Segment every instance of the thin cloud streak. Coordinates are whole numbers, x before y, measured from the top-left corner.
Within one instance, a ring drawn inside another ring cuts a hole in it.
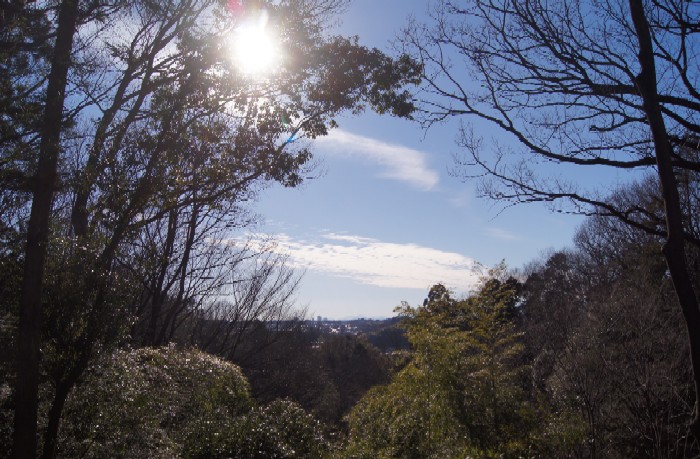
[[[379,164],[385,167],[385,171],[379,176],[390,179],[404,181],[422,190],[428,191],[437,186],[439,179],[438,173],[428,167],[425,153],[420,151],[396,144],[392,144],[340,130],[332,130],[328,136],[318,138],[316,142],[324,149],[329,152],[359,157]]]
[[[290,235],[280,234],[275,236],[277,246],[275,250],[288,255],[293,266],[339,277],[349,278],[359,283],[388,288],[401,288],[427,290],[431,285],[440,282],[453,289],[466,290],[475,285],[478,279],[478,274],[475,270],[475,261],[462,255],[413,244],[401,244],[381,241],[364,237],[331,233],[325,233],[316,241],[295,240]]]
[[[488,236],[499,239],[504,240],[510,241],[519,240],[520,238],[515,234],[502,228],[490,227],[491,228],[486,228],[485,232]]]

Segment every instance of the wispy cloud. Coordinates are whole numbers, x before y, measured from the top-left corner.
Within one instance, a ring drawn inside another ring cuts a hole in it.
[[[476,283],[478,276],[474,269],[475,261],[459,254],[417,245],[386,242],[358,236],[333,233],[325,233],[313,241],[297,240],[286,234],[275,235],[278,244],[276,250],[289,255],[293,265],[335,276],[350,278],[360,283],[389,288],[405,288],[425,290],[437,282],[442,282],[449,287],[464,291]]]
[[[439,174],[428,167],[425,153],[417,150],[400,145],[387,143],[379,140],[350,133],[342,130],[333,130],[326,136],[316,140],[325,151],[357,157],[377,163],[386,169],[379,175],[382,177],[406,182],[423,190],[431,190],[439,183]]]
[[[514,240],[521,239],[517,235],[501,228],[491,227],[484,230],[487,235],[497,239],[513,241]]]

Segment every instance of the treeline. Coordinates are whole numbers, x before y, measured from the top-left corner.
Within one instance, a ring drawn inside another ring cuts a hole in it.
[[[662,240],[613,219],[596,216],[588,218],[576,234],[574,248],[550,253],[518,272],[509,273],[504,266],[491,271],[472,295],[462,300],[453,298],[442,285],[433,286],[423,306],[402,308],[412,352],[409,363],[386,385],[373,388],[350,412],[348,442],[340,457],[379,458],[545,457],[550,458],[695,458],[700,450],[688,427],[693,413],[694,390],[685,326],[661,251]],[[658,212],[658,185],[650,178],[618,192],[611,198],[632,201],[650,213]],[[696,289],[700,288],[697,252],[692,252],[691,265]],[[688,204],[694,206],[696,195],[691,192]]]

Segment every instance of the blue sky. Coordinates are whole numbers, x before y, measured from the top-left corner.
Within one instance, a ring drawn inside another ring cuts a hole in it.
[[[319,177],[308,181],[298,189],[271,188],[262,193],[255,209],[265,222],[255,230],[275,236],[280,251],[289,254],[293,265],[306,271],[297,299],[299,306],[307,306],[310,314],[334,318],[391,316],[393,309],[403,301],[416,305],[423,301],[431,285],[441,281],[457,292],[467,292],[475,281],[474,262],[489,266],[504,260],[510,267],[520,267],[547,249],[566,247],[582,218],[552,213],[542,205],[524,205],[503,209],[502,204],[475,197],[475,183],[465,183],[448,173],[453,166],[453,154],[460,152],[454,141],[457,133],[457,123],[441,125],[424,132],[416,123],[367,113],[360,116],[342,118],[340,129],[311,145],[320,164]],[[388,49],[390,41],[412,15],[419,20],[424,19],[428,1],[390,0],[354,0],[342,20],[338,33],[359,36],[362,44]],[[499,136],[498,131],[488,132],[482,129],[482,136]]]

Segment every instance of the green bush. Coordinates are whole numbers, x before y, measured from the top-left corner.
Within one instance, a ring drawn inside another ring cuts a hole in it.
[[[167,458],[316,459],[323,456],[328,447],[323,438],[320,425],[296,403],[289,401],[275,401],[264,407],[255,406],[251,397],[248,382],[237,366],[197,350],[179,350],[173,347],[117,351],[90,368],[85,379],[74,391],[67,402],[59,446],[59,457],[108,458]]]
[[[205,428],[216,431],[231,418],[249,412],[252,405],[247,381],[237,366],[196,350],[181,350],[168,347],[159,349],[147,348],[130,351],[118,351],[90,368],[84,381],[73,391],[67,403],[59,444],[59,456],[92,458],[117,457],[175,457],[180,455],[183,443],[194,432]]]
[[[293,401],[275,401],[264,407],[255,408],[245,415],[230,419],[223,430],[204,429],[193,433],[184,450],[182,457],[204,459],[230,458],[243,459],[317,459],[323,457],[329,448],[323,437],[321,428],[317,421]]]

